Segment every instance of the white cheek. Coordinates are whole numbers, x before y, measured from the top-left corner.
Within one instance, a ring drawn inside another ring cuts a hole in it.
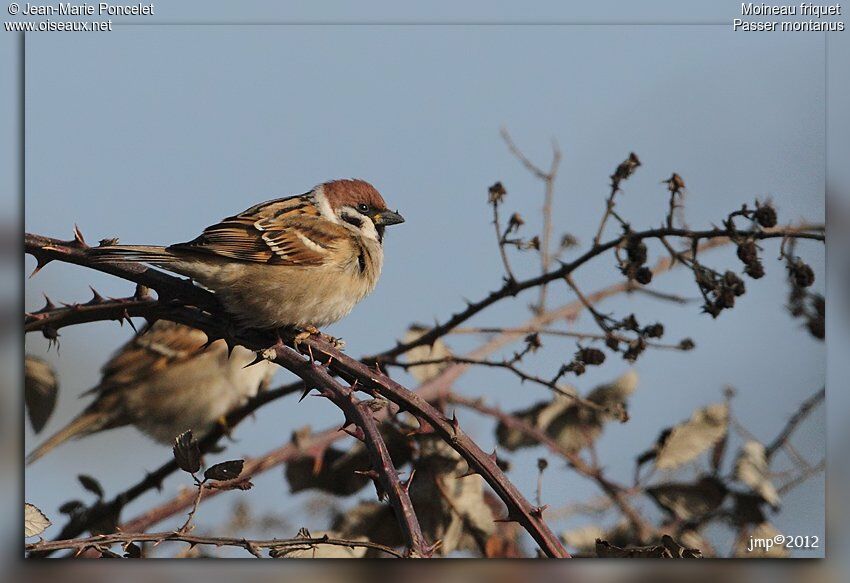
[[[363,226],[359,229],[363,237],[379,242],[380,240],[375,226],[372,220],[364,217]]]

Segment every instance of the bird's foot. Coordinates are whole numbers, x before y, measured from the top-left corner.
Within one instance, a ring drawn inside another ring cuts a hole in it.
[[[294,337],[293,341],[296,348],[311,336],[316,336],[332,345],[335,348],[341,350],[345,348],[345,341],[339,338],[334,337],[324,333],[314,326],[308,325]]]

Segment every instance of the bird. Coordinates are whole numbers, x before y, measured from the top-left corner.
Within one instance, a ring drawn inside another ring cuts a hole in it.
[[[158,320],[143,329],[119,349],[102,368],[102,377],[98,385],[82,394],[95,394],[95,400],[67,425],[38,446],[26,459],[29,465],[66,441],[123,426],[133,425],[156,441],[167,444],[189,429],[197,436],[205,435],[230,412],[267,387],[276,369],[273,363],[264,360],[248,367],[255,359],[255,352],[236,345],[230,353],[225,340],[217,340],[209,344],[205,332],[167,320]]]
[[[344,318],[354,306],[374,290],[382,270],[384,233],[387,226],[403,223],[405,219],[396,211],[391,211],[376,188],[362,179],[338,179],[319,184],[304,194],[266,201],[208,227],[194,240],[164,247],[145,245],[107,245],[91,248],[90,253],[102,260],[127,260],[145,263],[190,278],[216,295],[235,323],[245,328],[264,329],[291,328],[314,331]]]

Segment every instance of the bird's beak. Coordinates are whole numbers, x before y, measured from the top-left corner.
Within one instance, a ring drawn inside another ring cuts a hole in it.
[[[378,212],[372,217],[375,224],[379,226],[386,226],[403,223],[405,220],[399,213],[388,210],[383,210]]]

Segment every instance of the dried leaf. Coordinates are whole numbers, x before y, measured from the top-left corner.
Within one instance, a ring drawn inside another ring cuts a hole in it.
[[[306,454],[295,458],[286,464],[285,477],[293,493],[313,488],[340,496],[346,496],[356,493],[370,482],[369,478],[355,472],[365,470],[371,467],[369,455],[364,443],[357,441],[347,451],[332,447],[323,451],[321,459],[317,461],[313,455]],[[410,461],[411,447],[407,438],[398,429],[384,423],[381,428],[381,434],[386,444],[395,467],[401,467]]]
[[[177,436],[173,448],[173,454],[178,466],[184,471],[193,474],[199,471],[201,466],[201,456],[197,440],[194,438],[191,429]]]
[[[488,537],[495,532],[495,516],[484,498],[484,482],[480,475],[475,474],[464,477],[468,469],[466,462],[450,446],[440,439],[432,436],[423,436],[420,440],[420,456],[414,461],[415,475],[411,483],[410,496],[417,513],[426,540],[433,541],[440,540],[441,544],[436,553],[446,555],[456,550],[463,550],[484,553]]]
[[[443,360],[451,357],[452,353],[442,340],[438,339],[433,345],[426,345],[415,347],[404,354],[408,362]],[[409,367],[408,372],[420,383],[424,383],[439,375],[444,369],[448,367],[450,363],[435,363]],[[403,339],[404,343],[413,342],[426,332],[427,328],[417,325],[411,325]]]
[[[25,514],[24,518],[25,526],[25,538],[33,537],[39,535],[51,525],[51,521],[42,513],[42,511],[32,504],[25,503]]]
[[[625,411],[627,399],[637,387],[638,375],[631,370],[611,383],[598,386],[588,394],[587,400],[609,409],[611,413],[577,405],[575,399],[565,395],[556,395],[551,401],[538,403],[527,409],[515,412],[514,416],[543,431],[567,450],[578,451],[594,442],[600,435],[605,422],[618,418],[616,411]],[[521,448],[534,446],[537,442],[518,429],[499,423],[496,429],[496,436],[499,444],[511,451]],[[573,387],[563,387],[566,392],[577,393]]]
[[[748,441],[743,445],[736,461],[735,470],[735,478],[749,487],[774,508],[778,508],[780,501],[779,494],[769,478],[770,473],[764,445],[756,441]]]
[[[733,496],[734,501],[733,516],[734,523],[741,526],[765,523],[767,519],[763,509],[765,502],[763,498],[758,494],[744,493],[734,493]]]
[[[675,426],[659,446],[655,462],[656,468],[664,470],[670,470],[690,461],[719,442],[726,435],[728,428],[728,407],[725,403],[712,405],[696,410],[688,421]]]
[[[702,517],[720,507],[727,493],[725,485],[719,480],[712,476],[705,476],[694,483],[667,483],[647,488],[646,492],[653,498],[658,505],[679,520],[688,521]]]
[[[30,422],[34,431],[38,433],[43,429],[50,417],[55,407],[59,385],[58,378],[54,370],[45,360],[27,354],[25,361],[25,391],[24,395],[26,408]]]
[[[231,460],[215,464],[204,471],[204,478],[208,480],[226,481],[238,478],[243,469],[244,462],[243,459]]]
[[[78,479],[79,481],[85,489],[93,493],[98,499],[102,499],[104,496],[104,492],[98,480],[90,476],[86,475],[78,475]]]
[[[600,405],[610,407],[625,403],[629,397],[636,389],[638,384],[639,378],[635,370],[631,369],[609,384],[599,385],[588,394],[587,399]]]

